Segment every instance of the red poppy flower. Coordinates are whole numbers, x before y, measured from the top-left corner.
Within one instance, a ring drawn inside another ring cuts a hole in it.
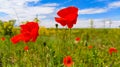
[[[64,65],[67,67],[71,67],[71,66],[73,63],[71,56],[66,56],[63,60]]]
[[[29,49],[28,45],[27,47],[26,45],[24,48],[25,51],[28,51]]]
[[[25,32],[20,34],[22,35],[20,40],[26,43],[30,41],[32,36],[31,37],[30,32]]]
[[[38,23],[34,22],[28,22],[28,23],[20,26],[21,28],[21,33],[12,37],[11,40],[13,44],[15,44],[21,41],[25,42],[29,42],[30,41],[35,42],[37,38],[38,34],[38,30],[39,28]]]
[[[55,17],[55,21],[59,23],[63,26],[67,25],[69,27],[67,28],[72,28],[74,24],[76,24],[77,19],[78,15],[78,8],[77,8],[73,6],[69,6],[71,7],[64,8],[58,11],[57,13],[59,17]]]
[[[4,41],[5,39],[5,37],[2,37],[1,40]]]
[[[28,23],[20,26],[21,28],[21,33],[28,33],[29,35],[29,39],[31,39],[32,42],[35,42],[37,38],[38,34],[38,32],[39,28],[38,23],[34,22],[28,22]],[[27,36],[27,35],[26,34],[26,36]],[[30,37],[30,36],[31,36],[32,37]]]
[[[90,45],[90,46],[87,47],[90,49],[92,49],[94,47]]]
[[[76,41],[80,41],[80,38],[78,37],[75,38]]]
[[[77,36],[75,39],[75,44],[78,44],[80,40],[79,36],[78,38]]]
[[[10,39],[13,44],[15,44],[21,41],[22,37],[22,34],[19,34],[14,36]]]
[[[109,53],[111,56],[113,52],[116,53],[117,53],[118,50],[116,48],[112,47],[109,49]]]

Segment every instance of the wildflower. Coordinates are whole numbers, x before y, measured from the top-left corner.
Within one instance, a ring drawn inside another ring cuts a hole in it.
[[[28,45],[27,47],[26,45],[24,48],[25,51],[28,51],[29,49]]]
[[[59,23],[63,26],[67,25],[69,27],[67,28],[72,28],[74,24],[76,24],[77,19],[78,15],[78,8],[77,8],[73,6],[68,6],[70,7],[64,8],[62,9],[57,12],[57,15],[60,17],[55,17],[55,21]]]
[[[75,38],[76,41],[80,41],[80,38],[78,37]]]
[[[29,22],[26,24],[24,24],[20,26],[21,28],[21,33],[29,33],[29,34],[31,37],[30,38],[32,42],[35,42],[38,35],[38,31],[39,27],[37,22]]]
[[[35,42],[37,38],[38,34],[38,30],[39,28],[38,23],[34,22],[29,22],[20,26],[21,28],[20,32],[22,32],[20,34],[16,35],[11,38],[12,43],[15,44],[21,41],[25,42],[29,42],[30,41]]]
[[[64,65],[67,67],[71,67],[71,66],[73,63],[71,56],[66,56],[63,60]]]
[[[5,39],[5,37],[2,37],[1,40],[4,41]]]
[[[13,36],[11,39],[12,43],[15,44],[21,41],[22,37],[22,34],[20,34]]]
[[[90,45],[90,46],[87,47],[90,49],[92,49],[94,47]]]
[[[111,56],[113,52],[116,53],[117,53],[118,50],[116,48],[112,47],[110,48],[109,49],[109,53]]]
[[[77,44],[80,40],[79,36],[78,38],[77,36],[75,39],[75,44]]]

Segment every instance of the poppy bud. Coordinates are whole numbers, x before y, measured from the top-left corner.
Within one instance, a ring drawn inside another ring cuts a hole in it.
[[[55,24],[56,28],[58,28],[58,24]]]
[[[44,48],[46,46],[46,42],[43,42]]]

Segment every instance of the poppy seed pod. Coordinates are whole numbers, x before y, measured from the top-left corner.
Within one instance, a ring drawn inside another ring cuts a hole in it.
[[[46,42],[43,42],[44,48],[46,46]]]
[[[58,24],[55,24],[56,28],[58,28]]]

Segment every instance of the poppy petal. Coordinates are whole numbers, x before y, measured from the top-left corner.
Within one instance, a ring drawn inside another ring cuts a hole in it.
[[[76,24],[77,18],[78,15],[76,14],[71,14],[69,15],[68,15],[64,18],[68,21],[67,24]]]
[[[55,17],[55,21],[59,23],[63,26],[67,25],[66,24],[66,23],[65,19],[61,18],[59,18]]]
[[[13,44],[15,44],[21,41],[21,39],[22,35],[20,34],[14,36],[10,39]]]
[[[31,37],[32,37],[29,32],[20,33],[22,34],[22,39],[21,40],[25,42],[26,42],[30,41]]]
[[[57,12],[59,13],[57,13],[60,17],[64,17],[63,18],[70,14],[77,14],[78,12],[78,8],[77,8],[73,6],[69,6],[71,7],[64,8]]]
[[[67,24],[68,28],[72,28],[73,26],[73,24]]]

